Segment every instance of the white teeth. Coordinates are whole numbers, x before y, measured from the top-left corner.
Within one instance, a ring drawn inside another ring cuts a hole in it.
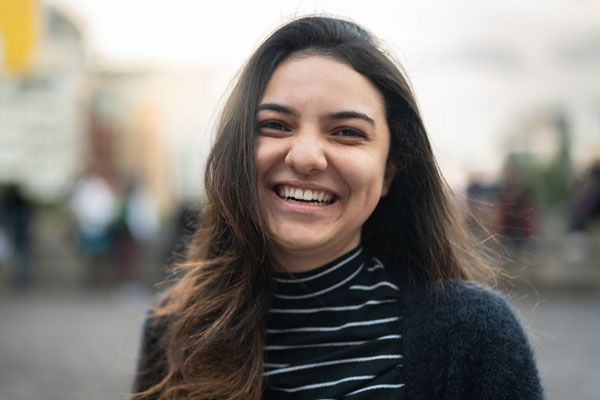
[[[299,188],[295,188],[287,186],[281,186],[277,188],[277,192],[280,197],[290,199],[306,201],[317,202],[322,202],[329,203],[334,197],[332,194],[321,191],[314,191],[309,189],[303,190]]]

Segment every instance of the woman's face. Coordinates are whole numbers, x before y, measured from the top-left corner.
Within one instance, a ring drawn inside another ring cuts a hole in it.
[[[281,64],[274,72],[259,103],[258,117],[259,127],[256,156],[259,201],[269,229],[275,241],[277,256],[287,270],[297,272],[312,269],[332,260],[360,244],[361,227],[374,210],[380,198],[386,194],[393,175],[391,168],[386,168],[390,137],[386,120],[382,95],[370,81],[348,65],[330,57],[318,55],[293,55]]]

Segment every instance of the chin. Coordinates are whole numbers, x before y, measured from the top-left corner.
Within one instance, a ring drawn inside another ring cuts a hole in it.
[[[283,250],[292,251],[308,251],[315,250],[321,248],[326,244],[325,241],[317,240],[313,237],[309,238],[283,237],[277,237],[275,240],[276,245]]]

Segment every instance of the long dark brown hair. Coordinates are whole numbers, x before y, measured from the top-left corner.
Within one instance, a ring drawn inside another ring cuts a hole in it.
[[[470,279],[469,268],[475,258],[454,209],[450,192],[438,169],[413,93],[397,62],[370,33],[354,23],[336,18],[312,16],[297,19],[276,30],[253,54],[242,71],[223,110],[205,173],[206,200],[201,226],[195,234],[186,262],[178,266],[182,276],[169,291],[154,316],[165,326],[158,344],[160,372],[138,399],[225,399],[256,400],[261,398],[263,387],[263,352],[265,321],[271,295],[271,274],[278,266],[273,251],[273,245],[259,208],[255,168],[257,106],[275,69],[291,55],[298,52],[330,56],[349,65],[371,81],[383,95],[391,138],[389,161],[395,165],[396,173],[387,196],[382,199],[363,227],[362,242],[366,249],[382,258],[409,282],[434,287],[453,279]]]

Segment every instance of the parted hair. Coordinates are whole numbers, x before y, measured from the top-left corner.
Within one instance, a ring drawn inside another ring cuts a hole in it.
[[[265,323],[272,292],[272,274],[278,267],[271,238],[259,206],[255,160],[257,109],[273,71],[291,55],[300,53],[324,55],[345,63],[370,80],[381,93],[385,102],[385,113],[391,136],[389,160],[396,172],[387,196],[383,197],[362,228],[362,242],[367,251],[377,254],[407,282],[441,289],[442,283],[454,279],[470,279],[470,267],[479,262],[455,209],[451,193],[440,173],[413,92],[398,62],[373,35],[355,23],[343,19],[320,16],[309,16],[296,19],[280,27],[257,48],[241,72],[223,109],[216,130],[215,140],[208,158],[204,179],[206,199],[200,226],[194,235],[186,260],[177,266],[181,276],[167,292],[164,299],[154,311],[151,322],[163,327],[152,358],[144,383],[134,395],[135,399],[216,399],[259,400],[263,392],[263,347],[265,340]]]

